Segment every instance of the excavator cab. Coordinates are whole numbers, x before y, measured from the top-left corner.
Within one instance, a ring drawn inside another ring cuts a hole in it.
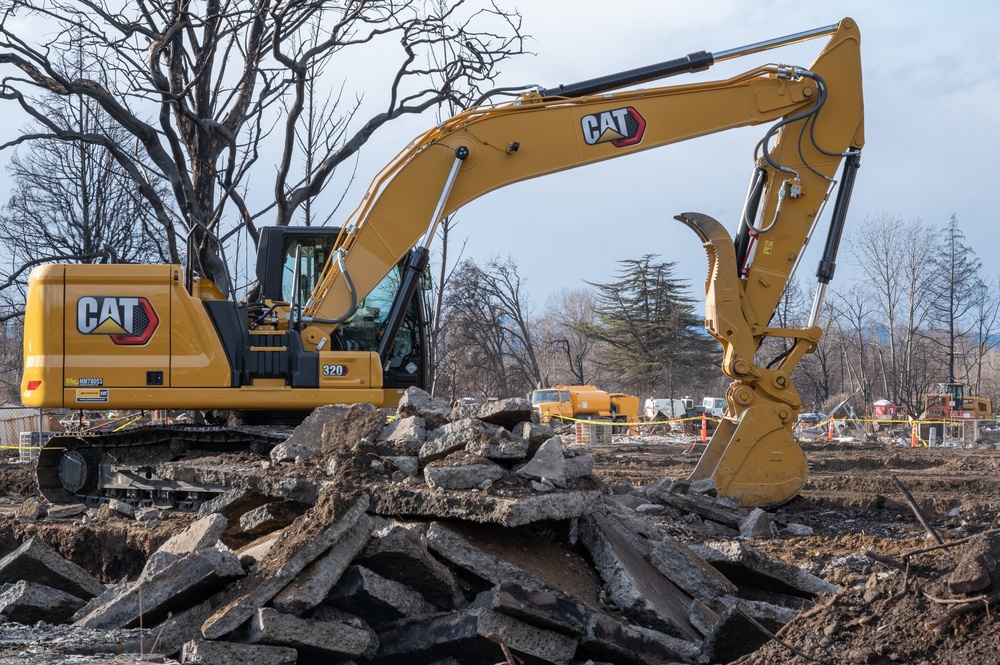
[[[423,299],[417,294],[405,301],[400,292],[404,259],[381,280],[337,329],[331,340],[331,350],[374,352],[383,351],[383,388],[395,391],[412,386],[426,387],[427,349]],[[335,247],[340,227],[263,227],[260,235],[256,270],[260,295],[256,302],[248,304],[249,328],[253,330],[264,325],[287,325],[282,321],[290,308],[303,306],[312,294]],[[380,349],[391,311],[401,308],[402,320],[391,344]]]

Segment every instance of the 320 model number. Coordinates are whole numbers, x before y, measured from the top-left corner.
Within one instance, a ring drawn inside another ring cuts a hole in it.
[[[325,377],[340,377],[347,376],[349,372],[348,366],[340,364],[324,364],[322,367],[322,375]]]

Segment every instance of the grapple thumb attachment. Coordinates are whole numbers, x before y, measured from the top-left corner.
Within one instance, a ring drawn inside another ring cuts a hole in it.
[[[804,455],[792,434],[792,426],[802,404],[790,376],[791,369],[818,338],[819,329],[787,330],[767,327],[756,322],[752,304],[747,302],[731,237],[719,222],[704,214],[689,212],[675,217],[698,234],[708,255],[709,269],[706,285],[706,330],[723,345],[723,372],[734,381],[727,391],[727,411],[690,479],[712,479],[721,494],[737,500],[744,506],[769,506],[783,503],[793,498],[805,484],[807,467]],[[761,338],[768,334],[794,339],[793,347],[774,369],[755,365],[754,356]]]
[[[739,420],[729,416],[722,419],[689,480],[712,479],[720,494],[737,500],[744,507],[765,507],[784,503],[795,497],[805,484],[808,469],[804,454],[790,431],[790,427],[783,424],[768,406],[762,405],[745,410]]]

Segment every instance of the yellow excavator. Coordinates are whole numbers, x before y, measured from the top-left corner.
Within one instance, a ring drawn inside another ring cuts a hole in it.
[[[835,260],[864,140],[860,36],[856,23],[848,17],[836,24],[717,53],[698,52],[678,59],[573,84],[520,90],[511,101],[491,102],[504,88],[419,136],[378,174],[361,204],[339,228],[267,228],[260,239],[257,264],[260,299],[236,303],[209,281],[178,265],[46,265],[30,276],[25,325],[23,404],[42,408],[227,410],[241,413],[248,422],[264,422],[332,403],[396,404],[403,389],[425,385],[426,343],[418,290],[439,221],[473,199],[511,183],[743,126],[769,125],[757,146],[748,197],[734,239],[718,221],[699,213],[676,216],[699,235],[707,251],[706,328],[724,346],[723,372],[733,380],[726,396],[728,409],[691,478],[712,478],[720,492],[747,506],[779,504],[795,496],[804,485],[808,467],[791,431],[803,403],[791,379],[792,369],[822,336],[817,318]],[[196,502],[213,491],[159,481],[149,473],[149,460],[197,447],[268,444],[246,428],[208,428],[187,434],[163,428],[109,435],[56,437],[39,455],[39,485],[50,500],[98,500],[110,496],[165,505]],[[772,315],[832,194],[836,193],[810,319],[802,330],[771,327]],[[810,67],[766,63],[729,79],[636,89],[636,85],[707,68],[718,62],[820,37],[830,38]],[[768,364],[754,355],[767,336],[791,339],[791,349]]]

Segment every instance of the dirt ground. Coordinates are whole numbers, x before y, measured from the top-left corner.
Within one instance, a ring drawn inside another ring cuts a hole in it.
[[[822,442],[802,442],[811,471],[807,485],[798,497],[772,512],[779,530],[791,522],[811,527],[814,535],[795,537],[782,530],[779,538],[754,540],[750,545],[768,555],[788,561],[843,587],[839,593],[823,600],[815,613],[796,619],[779,634],[785,646],[771,639],[760,650],[737,661],[740,665],[769,665],[775,663],[896,663],[962,665],[1000,662],[1000,627],[994,606],[960,616],[941,629],[933,625],[958,604],[945,583],[965,552],[962,545],[911,556],[909,573],[878,563],[864,555],[869,550],[902,562],[905,553],[935,545],[917,520],[892,476],[905,486],[945,542],[962,539],[1000,526],[1000,451],[993,446],[978,448],[910,448],[898,443]],[[662,477],[683,478],[694,468],[703,446],[686,455],[687,446],[678,442],[623,438],[620,443],[594,448],[597,474],[612,486],[624,482],[640,486]],[[703,539],[701,534],[681,528],[675,536]]]
[[[911,448],[900,443],[803,442],[811,477],[800,496],[772,512],[780,536],[750,542],[755,549],[797,565],[843,587],[836,595],[821,599],[818,608],[798,618],[779,632],[780,642],[766,637],[762,649],[737,661],[741,665],[773,663],[1000,663],[1000,627],[993,607],[963,615],[935,629],[935,621],[957,606],[945,582],[964,554],[961,546],[911,556],[908,574],[864,556],[868,550],[900,562],[912,551],[934,545],[915,517],[894,480],[894,475],[908,490],[946,542],[966,538],[998,526],[1000,507],[1000,451],[994,448]],[[134,522],[28,525],[18,523],[11,514],[23,498],[33,495],[31,468],[22,463],[0,461],[0,548],[7,552],[29,534],[37,533],[58,550],[108,583],[134,572],[157,545],[186,524],[189,517],[171,517],[146,527]],[[664,477],[683,478],[692,470],[701,452],[700,444],[689,454],[687,441],[677,438],[624,436],[609,445],[588,447],[595,456],[595,473],[613,488],[640,487]],[[671,535],[682,539],[704,540],[707,536],[694,519],[670,526]],[[789,523],[812,528],[812,535],[790,536]]]

